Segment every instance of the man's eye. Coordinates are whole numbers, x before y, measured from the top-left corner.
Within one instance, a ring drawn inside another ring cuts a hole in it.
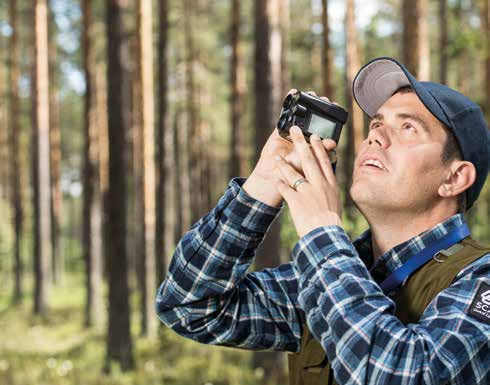
[[[370,129],[374,129],[377,128],[381,126],[381,123],[379,122],[372,122],[370,126]]]
[[[412,131],[416,131],[415,127],[412,124],[408,123],[404,123],[402,126],[403,129]]]

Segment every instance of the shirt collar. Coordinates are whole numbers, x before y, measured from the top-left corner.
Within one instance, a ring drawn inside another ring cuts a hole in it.
[[[390,274],[405,263],[412,257],[431,244],[442,238],[449,232],[462,225],[465,221],[464,215],[459,213],[452,216],[433,227],[394,247],[378,258],[373,265],[372,242],[372,236],[370,228],[361,234],[353,243],[360,256],[376,282],[382,281]]]

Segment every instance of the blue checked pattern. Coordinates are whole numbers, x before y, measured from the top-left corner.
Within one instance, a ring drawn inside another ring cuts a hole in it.
[[[300,239],[292,251],[293,262],[258,272],[248,272],[256,251],[270,225],[281,209],[268,206],[251,198],[241,188],[244,178],[231,179],[226,191],[214,209],[198,221],[183,237],[177,246],[166,278],[157,292],[156,309],[161,321],[178,333],[199,342],[255,350],[269,350],[298,352],[305,322],[325,349],[339,385],[354,384],[490,384],[490,326],[468,314],[468,309],[481,283],[490,284],[490,254],[479,259],[460,272],[451,286],[439,294],[426,309],[418,323],[405,325],[394,316],[395,303],[377,286],[391,272],[424,247],[447,233],[464,221],[463,215],[455,215],[432,229],[390,250],[373,264],[370,246],[371,234],[368,230],[352,243],[342,228],[335,226],[319,227]]]

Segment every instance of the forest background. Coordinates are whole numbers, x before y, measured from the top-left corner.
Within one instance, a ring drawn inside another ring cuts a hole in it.
[[[366,131],[367,121],[351,99],[351,80],[362,64],[377,56],[392,56],[402,60],[419,79],[443,82],[471,97],[490,116],[489,0],[269,0],[242,1],[234,0],[104,0],[5,0],[0,5],[0,384],[38,385],[45,384],[287,384],[286,353],[251,352],[202,345],[182,339],[159,323],[153,308],[156,290],[163,279],[175,246],[185,230],[215,205],[232,176],[248,176],[277,119],[283,97],[290,88],[313,90],[345,106],[351,112],[339,144],[338,178],[344,203],[343,224],[353,238],[367,226],[347,196],[354,155]],[[286,207],[259,249],[254,269],[286,263],[297,238]],[[467,216],[474,238],[490,244],[490,194],[488,184]]]

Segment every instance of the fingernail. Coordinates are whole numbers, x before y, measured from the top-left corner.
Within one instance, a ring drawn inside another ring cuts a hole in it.
[[[276,155],[275,158],[276,161],[278,161],[282,159],[280,155]]]
[[[301,133],[301,131],[299,127],[297,126],[292,126],[291,129],[293,133],[297,134]]]
[[[310,137],[310,139],[316,141],[320,141],[320,137],[316,134],[312,134]]]

